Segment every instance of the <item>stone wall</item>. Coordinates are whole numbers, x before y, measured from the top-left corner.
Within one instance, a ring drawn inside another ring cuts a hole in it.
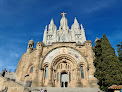
[[[3,84],[5,80],[0,74],[0,90],[1,90],[5,89],[3,88]]]

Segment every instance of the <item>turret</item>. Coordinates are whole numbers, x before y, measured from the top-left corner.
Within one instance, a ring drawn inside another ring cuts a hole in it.
[[[88,40],[84,42],[84,45],[87,47],[92,47],[92,42],[89,40]]]
[[[40,41],[38,43],[37,41],[36,48],[38,50],[42,50],[42,49],[44,45],[44,43]]]
[[[35,41],[31,40],[28,42],[27,53],[31,53],[33,49],[34,43],[34,42]]]
[[[43,42],[39,41],[40,42],[37,42],[36,46],[37,54],[40,55],[41,55],[43,48],[44,45]]]
[[[54,33],[55,30],[57,30],[56,25],[54,23],[53,19],[51,19],[48,29],[48,34],[50,34]]]
[[[83,42],[86,41],[85,31],[82,24],[81,25],[81,30],[82,40]]]
[[[43,38],[43,41],[46,45],[47,41],[46,43],[47,39],[47,24],[45,27]]]

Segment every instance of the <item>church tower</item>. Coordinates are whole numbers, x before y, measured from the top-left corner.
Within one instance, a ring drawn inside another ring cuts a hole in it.
[[[51,21],[48,27],[48,31],[47,29],[47,25],[45,28],[43,39],[44,44],[46,45],[50,45],[54,42],[76,42],[78,44],[84,44],[82,43],[86,41],[85,32],[85,31],[81,23],[81,30],[79,24],[75,16],[74,22],[71,27],[71,29],[69,29],[67,18],[65,16],[66,13],[62,12],[64,13],[60,13],[62,14],[62,19],[61,17],[59,29],[58,31],[57,28],[55,24],[54,23],[53,19],[51,19]]]

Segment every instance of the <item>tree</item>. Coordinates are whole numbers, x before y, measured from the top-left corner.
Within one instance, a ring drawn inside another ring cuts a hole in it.
[[[98,85],[99,85],[101,90],[106,91],[107,91],[107,88],[112,85],[114,84],[118,85],[122,84],[122,72],[121,65],[116,55],[115,56],[115,52],[114,48],[112,48],[110,43],[107,38],[105,34],[102,36],[104,37],[96,41],[96,44],[94,50],[96,59],[94,60],[94,64],[96,68],[95,75],[95,76],[99,81]]]
[[[118,57],[121,63],[122,61],[122,42],[119,43],[121,44],[117,44],[118,49],[117,47],[118,56],[120,57]]]

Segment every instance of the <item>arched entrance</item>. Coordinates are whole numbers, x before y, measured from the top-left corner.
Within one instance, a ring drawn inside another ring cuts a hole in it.
[[[58,48],[49,53],[45,59],[44,60],[44,64],[49,63],[49,73],[48,71],[49,76],[48,76],[47,80],[44,80],[44,85],[48,85],[49,87],[49,83],[50,85],[52,81],[52,86],[57,87],[73,87],[77,84],[75,84],[78,78],[76,77],[80,77],[80,75],[78,76],[75,75],[78,74],[79,71],[77,69],[78,66],[76,65],[80,62],[82,62],[83,64],[84,60],[83,57],[76,51],[70,48],[65,48],[61,47],[63,48]]]
[[[68,74],[66,72],[62,72],[61,75],[61,87],[68,87]]]

